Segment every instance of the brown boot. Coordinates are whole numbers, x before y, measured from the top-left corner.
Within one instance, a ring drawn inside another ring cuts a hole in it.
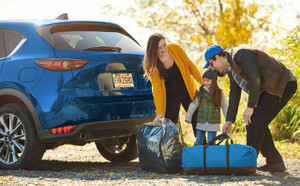
[[[257,168],[257,170],[262,171],[278,172],[283,172],[287,169],[286,168],[283,162],[276,164],[266,164],[263,166]]]

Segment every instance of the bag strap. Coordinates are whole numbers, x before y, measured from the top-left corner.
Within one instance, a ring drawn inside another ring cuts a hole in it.
[[[207,146],[205,145],[203,148],[203,160],[204,172],[207,172],[206,157],[206,150]]]
[[[207,143],[206,145],[211,145],[218,140],[220,140],[220,142],[216,143],[218,145],[224,141],[226,138],[226,140],[231,139],[230,141],[232,145],[233,144],[233,140],[227,135],[229,134],[223,133],[219,135],[214,138]]]
[[[211,145],[217,140],[221,139],[221,141],[216,145],[219,145],[222,141],[226,139],[226,159],[227,169],[228,173],[232,173],[231,172],[229,161],[229,143],[228,141],[230,138],[226,133],[222,133],[224,134],[221,134],[217,136],[206,144],[205,146],[204,144],[203,151],[203,159],[204,171],[207,172],[206,155],[206,150],[209,145]],[[233,140],[231,139],[231,144],[233,144]]]
[[[230,150],[229,152],[230,147],[229,149],[228,137],[226,140],[226,158],[227,170],[230,175],[231,171],[229,161],[229,156]],[[231,140],[232,142],[232,139]]]

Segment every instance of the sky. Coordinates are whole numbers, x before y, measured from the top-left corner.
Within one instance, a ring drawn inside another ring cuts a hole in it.
[[[125,16],[116,16],[113,12],[110,14],[104,14],[103,11],[107,5],[114,7],[116,7],[116,11],[119,9],[134,6],[134,0],[0,0],[0,20],[11,19],[48,19],[54,18],[63,13],[68,13],[69,19],[76,20],[86,20],[107,21],[116,23],[120,25],[132,35],[136,40],[140,42],[144,49],[148,38],[148,37],[152,32],[143,28],[138,27],[133,19]],[[276,11],[272,16],[272,21],[273,23],[289,30],[299,24],[300,18],[297,18],[297,13],[300,17],[300,6],[298,5],[300,0],[256,0],[255,2],[259,4],[267,10],[274,6]]]
[[[124,16],[114,16],[114,13],[110,14],[104,14],[103,11],[108,4],[113,7],[116,7],[116,10],[120,8],[125,8],[131,6],[134,2],[134,0],[0,0],[0,20],[21,19],[51,19],[56,17],[63,13],[68,13],[69,20],[81,20],[104,21],[113,22],[118,24],[121,26],[138,41],[145,49],[145,33],[148,33],[143,28],[139,28],[134,20],[128,17]]]

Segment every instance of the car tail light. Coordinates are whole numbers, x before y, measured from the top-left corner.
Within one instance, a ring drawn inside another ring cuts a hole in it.
[[[50,133],[54,134],[58,134],[72,132],[77,126],[75,125],[71,125],[73,126],[67,126],[55,128],[50,129]]]
[[[88,63],[90,61],[88,60],[68,59],[38,59],[34,61],[36,62],[35,63],[40,66],[46,69],[53,71],[65,71],[78,69],[82,67]]]

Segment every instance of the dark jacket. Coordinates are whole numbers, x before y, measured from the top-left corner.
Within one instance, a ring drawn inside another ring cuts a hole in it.
[[[285,88],[289,78],[290,72],[284,65],[273,57],[269,55],[262,51],[256,49],[234,48],[227,55],[227,59],[232,68],[234,72],[249,83],[250,89],[248,101],[248,107],[253,108],[257,106],[261,90],[269,93],[277,96],[282,97]],[[227,114],[226,121],[235,121],[241,94],[241,89],[236,83],[229,72],[230,82],[230,87],[229,106]]]

